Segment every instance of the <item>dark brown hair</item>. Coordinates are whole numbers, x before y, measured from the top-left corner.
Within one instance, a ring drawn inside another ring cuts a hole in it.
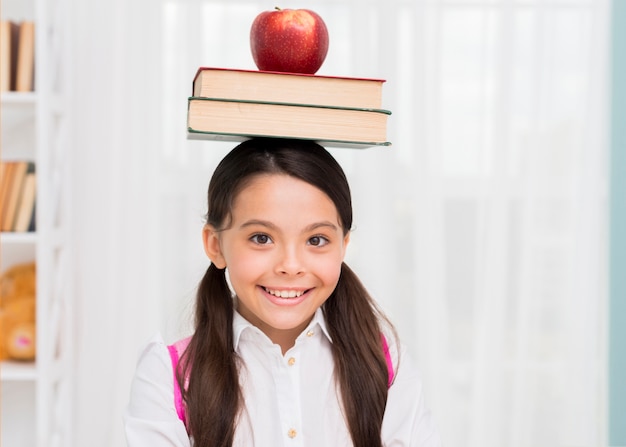
[[[199,285],[196,301],[195,331],[188,348],[182,358],[178,377],[187,411],[188,429],[193,436],[195,447],[230,447],[233,443],[236,424],[243,402],[238,377],[239,359],[234,349],[232,323],[234,311],[233,299],[223,270],[210,265]],[[335,364],[335,375],[351,437],[355,447],[370,447],[381,446],[381,427],[386,404],[388,387],[388,371],[381,343],[381,321],[386,320],[355,274],[343,262],[337,287],[322,307],[333,342],[332,351]],[[350,189],[344,171],[329,152],[315,142],[303,140],[275,139],[251,139],[237,146],[218,165],[209,184],[207,223],[219,229],[227,228],[230,223],[233,200],[253,176],[270,173],[285,174],[303,180],[324,192],[335,203],[345,235],[350,231],[352,224],[352,209]],[[189,378],[188,387],[183,387],[185,377]]]

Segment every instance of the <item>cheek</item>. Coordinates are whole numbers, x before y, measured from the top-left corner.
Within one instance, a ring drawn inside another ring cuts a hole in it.
[[[341,273],[342,258],[339,257],[331,260],[321,260],[317,265],[316,270],[317,274],[326,284],[335,286],[338,281]]]
[[[267,269],[267,262],[264,262],[263,258],[258,256],[234,256],[236,257],[227,258],[227,265],[232,282],[254,281],[256,279]]]

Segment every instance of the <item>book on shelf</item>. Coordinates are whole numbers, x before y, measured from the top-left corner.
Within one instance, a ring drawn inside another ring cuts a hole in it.
[[[193,81],[192,90],[192,96],[197,97],[232,99],[254,101],[294,103],[344,107],[380,109],[382,105],[382,91],[384,80],[361,78],[288,73],[205,67],[200,67],[197,71]]]
[[[35,34],[35,25],[33,21],[22,21],[19,26],[18,47],[15,86],[15,90],[19,92],[28,92],[34,90]]]
[[[0,221],[0,230],[9,232],[15,230],[15,224],[20,211],[23,205],[25,187],[27,183],[28,174],[34,173],[34,163],[29,161],[8,161],[2,163],[3,166],[2,171],[4,175],[4,179],[2,182],[2,215]]]
[[[255,137],[276,137],[310,139],[324,144],[342,147],[365,147],[377,145],[385,146],[390,144],[386,139],[387,120],[391,112],[381,109],[329,106],[263,101],[252,101],[203,97],[189,97],[188,102],[188,112],[187,117],[188,135],[189,139],[231,140],[235,141]]]
[[[15,90],[15,85],[18,45],[19,25],[13,21],[4,19],[0,21],[0,91],[5,92]]]
[[[12,231],[13,224],[19,199],[20,199],[23,182],[28,167],[26,161],[15,161],[13,162],[9,162],[12,170],[10,181],[6,198],[6,207],[5,212],[0,223],[0,229],[3,231]]]
[[[17,232],[26,232],[35,230],[35,214],[36,192],[36,183],[35,164],[30,163],[23,184],[21,198],[18,206],[12,231]]]
[[[1,162],[1,174],[2,176],[0,180],[0,229],[1,229],[3,221],[8,211],[9,205],[10,190],[13,180],[15,170],[15,166],[14,162]]]

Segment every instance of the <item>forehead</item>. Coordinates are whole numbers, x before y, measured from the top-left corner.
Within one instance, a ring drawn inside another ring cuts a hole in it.
[[[296,212],[309,214],[329,213],[338,220],[338,213],[335,205],[327,194],[315,186],[295,177],[284,174],[260,174],[252,177],[244,183],[234,198],[232,213],[237,214],[243,212],[267,213],[278,210],[283,210],[293,217]]]

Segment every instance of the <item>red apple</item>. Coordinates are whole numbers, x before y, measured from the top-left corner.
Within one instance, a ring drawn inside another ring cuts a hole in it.
[[[262,12],[255,19],[250,30],[250,42],[253,59],[259,70],[298,73],[315,74],[324,61],[328,50],[329,40],[327,28],[321,17],[315,12],[305,9],[282,9],[276,8],[276,10]]]

